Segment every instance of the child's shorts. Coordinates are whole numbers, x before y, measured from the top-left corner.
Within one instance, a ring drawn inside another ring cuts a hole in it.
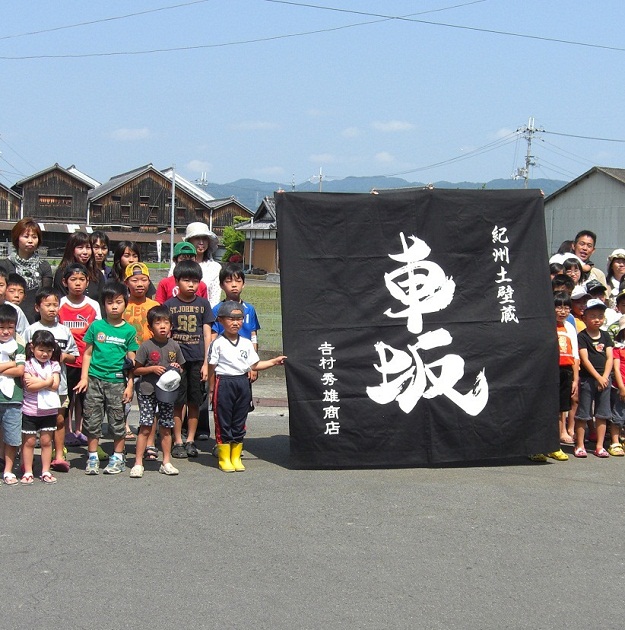
[[[57,415],[37,416],[22,414],[22,434],[35,435],[40,431],[54,432],[56,429],[56,423]]]
[[[21,404],[0,404],[0,425],[3,431],[3,440],[5,444],[16,447],[22,444],[21,432],[22,428],[22,419]]]
[[[180,393],[176,402],[178,406],[186,404],[191,404],[199,407],[202,403],[204,399],[205,385],[201,379],[201,368],[204,361],[189,361],[182,365],[181,381],[178,389]]]
[[[102,438],[102,424],[106,415],[111,432],[115,438],[122,438],[126,435],[124,412],[123,395],[126,387],[126,383],[112,383],[89,376],[83,412],[83,425],[84,431],[90,438]]]
[[[605,420],[612,420],[612,411],[610,405],[610,397],[611,387],[609,382],[607,388],[603,390],[599,390],[597,381],[591,377],[581,377],[579,385],[579,402],[577,411],[575,416],[575,420],[582,421],[590,421],[593,416],[598,419]],[[593,402],[594,404],[594,415],[593,413]]]
[[[571,408],[572,385],[573,379],[573,369],[569,366],[561,366],[559,371],[560,375],[560,388],[559,392],[560,402],[560,412],[568,412]]]
[[[172,429],[174,426],[174,407],[173,403],[165,403],[157,401],[155,394],[149,395],[144,395],[137,391],[137,396],[138,400],[140,417],[140,426],[152,426],[154,422],[154,417],[158,406],[158,423],[160,427]]]
[[[612,411],[612,423],[621,427],[625,426],[625,402],[622,401],[619,394],[619,390],[613,387],[611,391]]]

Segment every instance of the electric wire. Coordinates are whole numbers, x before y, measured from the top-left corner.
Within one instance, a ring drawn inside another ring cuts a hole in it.
[[[381,176],[392,177],[423,171],[472,158],[500,148],[514,142],[516,139],[517,132],[512,132],[504,137],[487,144],[455,157],[425,166],[415,168]]]
[[[625,48],[598,44],[505,31],[417,19],[412,16],[466,5],[461,4],[442,9],[438,9],[404,16],[396,16],[303,3],[299,3],[287,0],[262,0],[268,2],[358,15],[379,18],[375,20],[353,24],[301,32],[211,44],[149,49],[136,51],[115,51],[96,53],[21,55],[14,56],[2,55],[0,59],[18,61],[40,59],[68,59],[102,57],[147,55],[170,52],[187,51],[245,45],[332,32],[385,21],[394,20],[411,22],[428,25],[527,39],[620,52],[625,52]],[[481,0],[474,0],[466,4],[472,4]],[[123,19],[123,15],[116,19]],[[199,2],[206,0],[195,0]]]
[[[28,36],[43,34],[57,31],[76,28],[100,23],[126,19],[132,17],[140,16],[144,15],[188,6],[207,2],[210,0],[194,0],[189,2],[137,12],[133,13],[77,23],[28,32],[11,35],[0,36],[0,40],[13,39]]]
[[[620,52],[625,52],[625,48],[557,38],[553,38],[520,33],[460,25],[416,19],[408,16],[392,16],[368,12],[305,3],[295,2],[291,0],[264,0],[265,2],[297,6],[344,13],[412,22],[436,26],[487,33],[519,38],[531,39],[556,43],[610,50]]]

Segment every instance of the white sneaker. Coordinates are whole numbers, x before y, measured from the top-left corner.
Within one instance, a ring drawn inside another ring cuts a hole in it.
[[[177,475],[179,474],[179,470],[172,465],[172,464],[168,462],[167,464],[162,464],[159,469],[159,473],[164,474],[170,476]]]
[[[142,478],[144,471],[144,467],[141,465],[134,465],[130,472],[130,477],[133,478]]]

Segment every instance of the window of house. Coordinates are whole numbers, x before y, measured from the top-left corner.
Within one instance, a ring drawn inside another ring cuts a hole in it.
[[[43,207],[59,206],[70,207],[72,206],[73,200],[72,196],[52,195],[39,195],[38,200],[40,206]]]
[[[101,222],[102,220],[102,206],[100,205],[92,205],[90,211],[90,221],[97,222]]]

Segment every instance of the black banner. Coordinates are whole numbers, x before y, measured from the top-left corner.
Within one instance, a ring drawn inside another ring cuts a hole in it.
[[[537,191],[511,191],[414,190],[376,194],[276,193],[282,296],[283,335],[289,404],[291,452],[294,465],[305,467],[411,466],[505,458],[558,450],[558,359],[553,302],[549,279],[542,195]]]

